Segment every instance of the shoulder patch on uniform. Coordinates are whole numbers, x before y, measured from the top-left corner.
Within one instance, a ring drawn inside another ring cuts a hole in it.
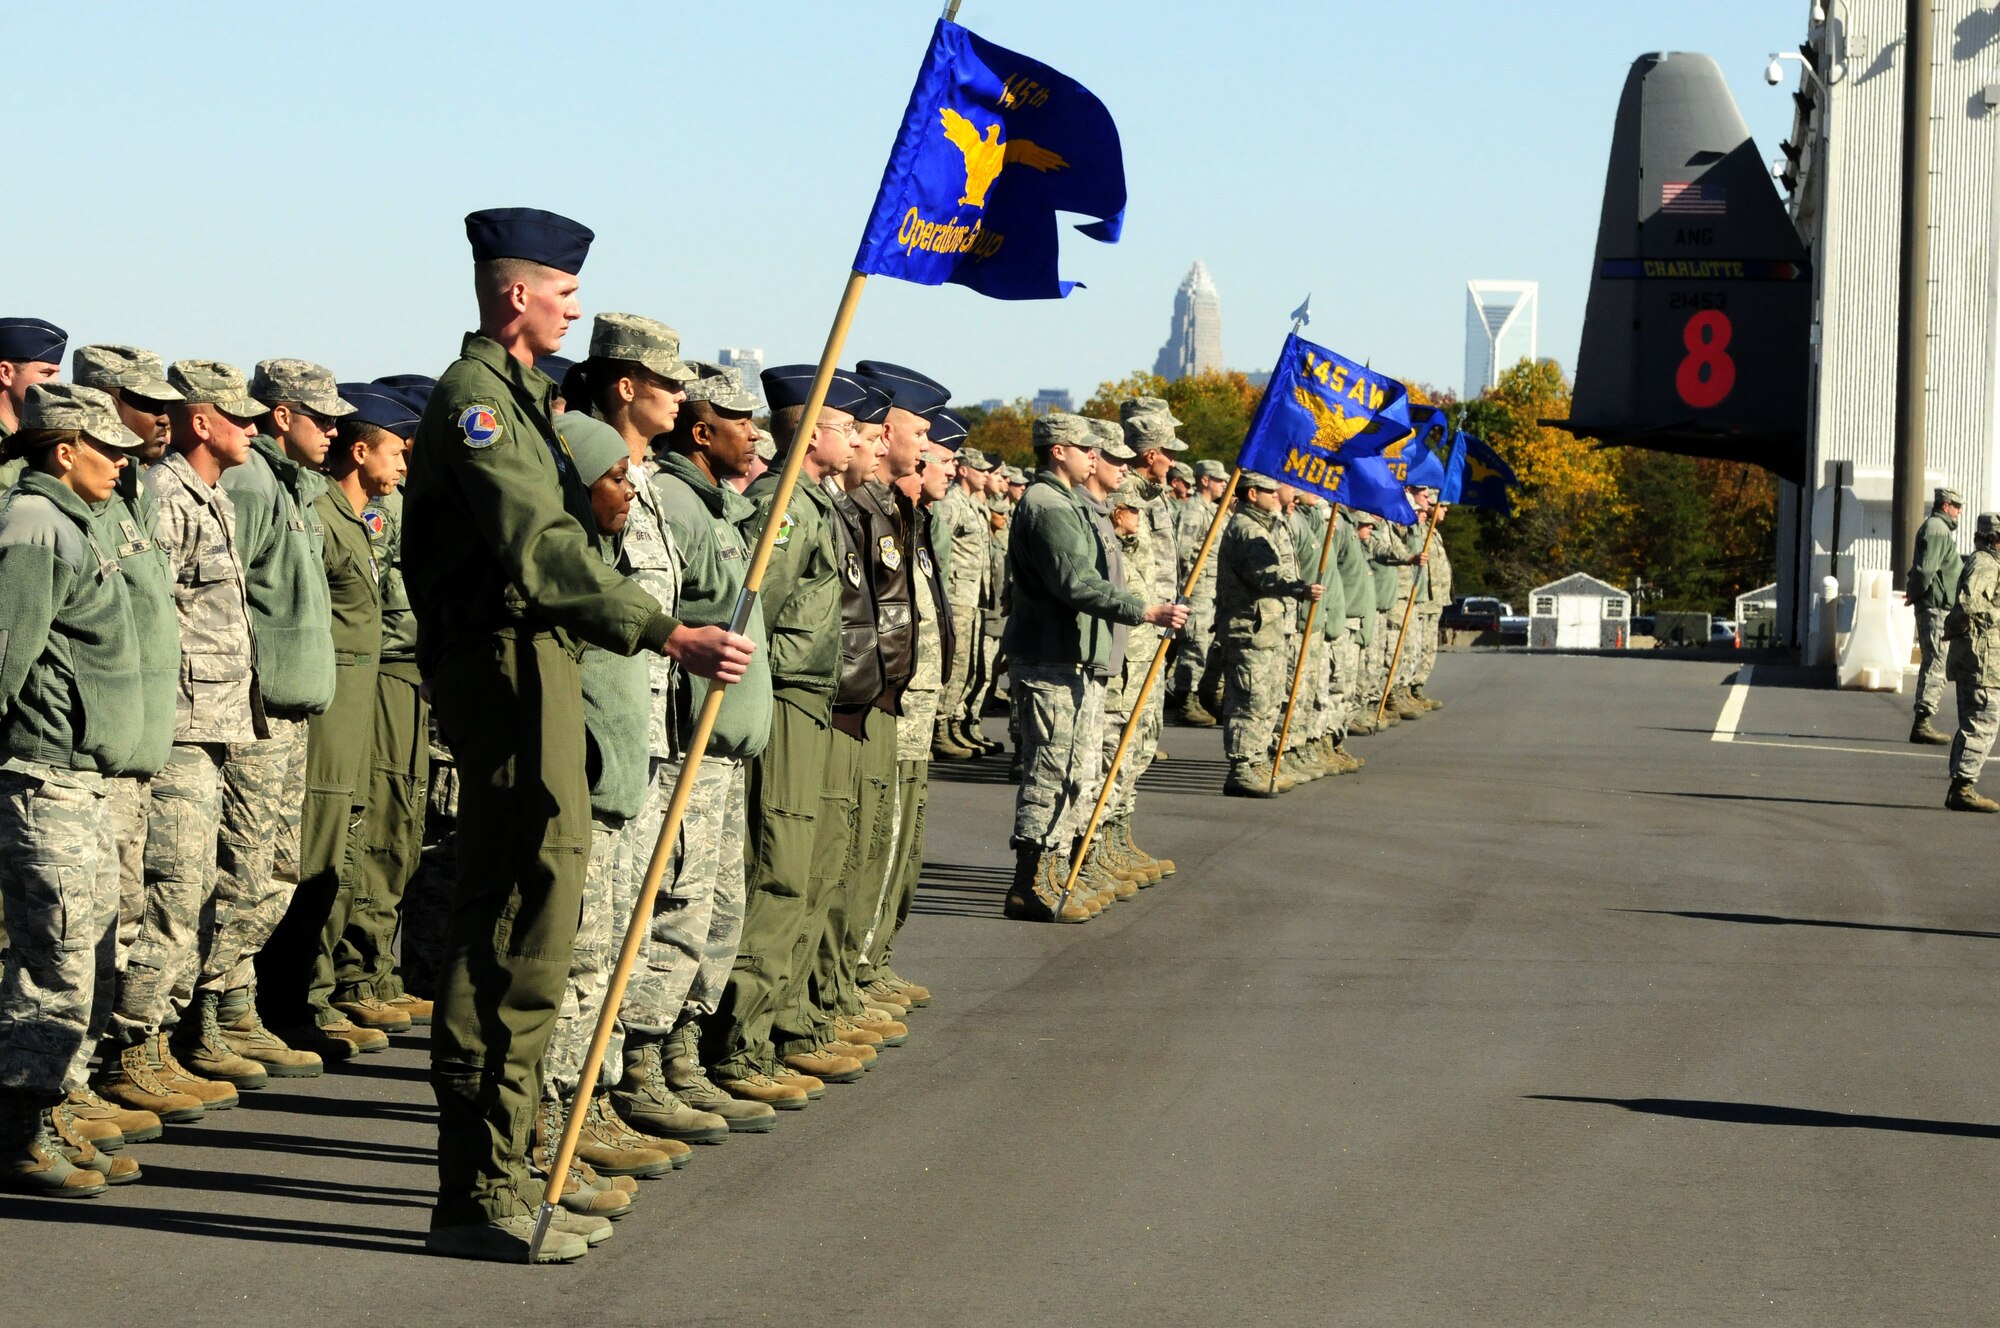
[[[457,422],[463,434],[466,445],[476,449],[487,447],[499,439],[504,428],[494,407],[480,404],[467,406],[460,414]]]
[[[371,507],[364,509],[361,518],[363,523],[371,535],[380,537],[386,529],[386,520],[382,512]]]
[[[901,552],[893,536],[886,535],[881,537],[878,542],[880,558],[883,565],[892,571],[899,569],[902,563]]]
[[[787,545],[794,529],[795,521],[792,513],[788,510],[781,519],[774,541],[775,546],[783,546]]]
[[[920,548],[917,553],[917,565],[924,576],[931,578],[934,574],[934,565],[930,550],[926,548]]]

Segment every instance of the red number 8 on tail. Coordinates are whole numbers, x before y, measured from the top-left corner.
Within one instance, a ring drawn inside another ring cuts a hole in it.
[[[1686,404],[1697,409],[1713,408],[1727,398],[1734,386],[1736,370],[1733,360],[1726,353],[1733,331],[1729,318],[1721,310],[1701,310],[1690,317],[1684,328],[1683,343],[1689,353],[1677,368],[1676,385],[1679,396]]]

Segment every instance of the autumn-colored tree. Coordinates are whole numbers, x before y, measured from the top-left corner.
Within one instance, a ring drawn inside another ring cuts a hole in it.
[[[1166,400],[1175,416],[1181,420],[1180,437],[1190,445],[1182,459],[1190,462],[1208,457],[1231,465],[1239,452],[1251,418],[1264,393],[1243,372],[1217,369],[1170,381],[1148,372],[1138,371],[1117,382],[1102,383],[1080,412],[1100,418],[1118,419],[1118,401],[1133,396],[1158,396]]]
[[[1029,471],[1034,470],[1031,434],[1033,411],[1029,399],[1023,398],[989,411],[978,407],[953,407],[967,425],[968,436],[966,444],[986,454]]]

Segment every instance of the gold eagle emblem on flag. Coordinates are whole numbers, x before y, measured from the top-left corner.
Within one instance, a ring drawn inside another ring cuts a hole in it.
[[[1065,169],[1069,165],[1062,156],[1027,140],[1012,139],[1001,141],[999,122],[990,123],[982,136],[970,120],[948,107],[940,109],[945,138],[960,150],[965,159],[966,180],[964,193],[958,201],[961,205],[984,207],[988,190],[1007,164],[1018,163],[1043,172]]]

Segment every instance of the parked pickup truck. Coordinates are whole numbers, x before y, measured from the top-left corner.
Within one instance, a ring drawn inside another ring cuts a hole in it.
[[[1461,596],[1453,599],[1440,616],[1440,629],[1449,632],[1496,632],[1501,630],[1501,618],[1512,615],[1512,607],[1494,597]]]

